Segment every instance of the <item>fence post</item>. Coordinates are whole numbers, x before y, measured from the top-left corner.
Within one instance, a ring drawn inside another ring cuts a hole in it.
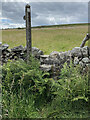
[[[27,4],[25,7],[25,13],[24,20],[26,20],[26,41],[27,55],[27,64],[29,61],[30,57],[32,53],[32,47],[31,34],[31,12],[30,5]]]

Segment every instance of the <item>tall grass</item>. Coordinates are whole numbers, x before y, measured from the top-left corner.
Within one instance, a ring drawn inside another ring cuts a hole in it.
[[[3,95],[2,97],[3,113],[3,118],[87,118],[89,117],[88,106],[88,96],[89,98],[88,91],[88,74],[81,75],[79,66],[77,67],[73,67],[72,64],[68,67],[66,63],[61,71],[60,79],[56,81],[55,81],[51,78],[49,78],[49,73],[44,73],[39,69],[39,65],[37,60],[36,62],[32,57],[32,60],[30,60],[30,64],[28,65],[23,61],[9,61],[8,64],[4,65],[3,68],[3,77],[2,82],[3,87],[2,91]],[[45,76],[47,75],[48,77]]]

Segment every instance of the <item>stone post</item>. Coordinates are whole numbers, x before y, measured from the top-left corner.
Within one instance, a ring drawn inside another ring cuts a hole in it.
[[[25,13],[24,20],[26,20],[26,41],[27,55],[27,64],[29,61],[30,57],[32,53],[32,48],[31,35],[31,12],[30,5],[27,4],[25,8]]]

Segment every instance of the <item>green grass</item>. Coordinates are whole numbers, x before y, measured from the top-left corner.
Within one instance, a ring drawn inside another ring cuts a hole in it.
[[[26,64],[26,62],[19,60],[21,61],[10,61],[6,64],[3,65],[2,72],[2,114],[3,118],[37,118],[48,118],[46,119],[53,118],[89,118],[90,115],[88,109],[89,111],[89,101],[88,82],[88,74],[81,74],[80,72],[81,70],[79,66],[75,67],[73,67],[71,63],[69,67],[65,64],[64,63],[64,67],[61,71],[60,75],[60,79],[56,81],[51,78],[45,77],[47,74],[49,77],[49,73],[44,73],[39,69],[39,65],[38,61],[35,61],[35,59],[31,59],[29,64]]]
[[[44,51],[44,54],[49,54],[53,51],[64,51],[71,50],[73,47],[80,46],[81,43],[83,39],[88,31],[88,24],[77,24],[75,25],[71,25],[57,26],[59,27],[55,26],[49,27],[43,28],[45,27],[38,28],[38,27],[36,28],[32,28],[32,46],[38,47],[39,48]],[[25,29],[10,29],[8,30],[2,30],[2,42],[5,43],[9,44],[10,48],[14,47],[15,46],[21,45],[25,46],[26,44],[26,36]]]

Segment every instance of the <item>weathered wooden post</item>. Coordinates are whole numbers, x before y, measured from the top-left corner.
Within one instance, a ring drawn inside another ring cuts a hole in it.
[[[31,12],[30,5],[27,4],[25,7],[25,13],[24,20],[26,20],[26,41],[27,55],[27,64],[29,61],[30,57],[32,53],[32,48],[31,35]]]

